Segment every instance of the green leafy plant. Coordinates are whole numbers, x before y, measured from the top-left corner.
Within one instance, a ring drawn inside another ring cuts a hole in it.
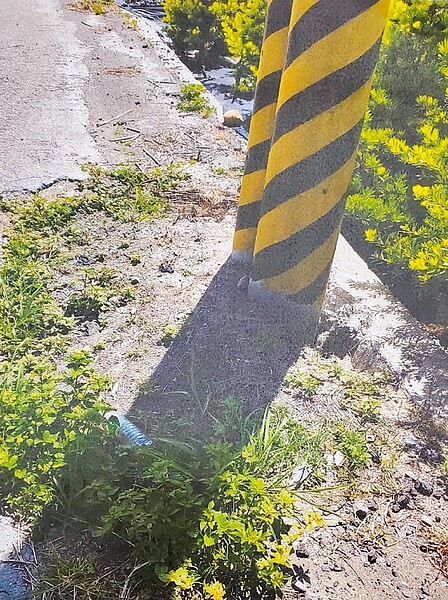
[[[127,304],[134,296],[135,288],[131,287],[122,288],[117,280],[117,274],[114,270],[103,267],[99,269],[89,268],[81,269],[84,276],[82,282],[82,290],[72,294],[68,302],[65,312],[66,315],[89,320],[97,320],[101,312],[114,306],[121,306]]]
[[[448,1],[428,3],[417,0],[398,1],[394,3],[372,93],[370,107],[362,134],[358,164],[347,204],[348,212],[358,218],[366,228],[365,239],[378,247],[377,256],[388,263],[406,269],[422,282],[430,285],[435,297],[442,299],[448,278],[448,172],[445,159],[448,149],[448,116],[444,106],[448,73]]]
[[[207,599],[209,593],[223,589],[228,596],[238,588],[245,598],[256,589],[260,589],[263,596],[279,590],[291,572],[288,560],[294,539],[323,522],[318,512],[310,511],[296,518],[294,508],[297,497],[288,487],[288,479],[306,446],[303,429],[285,410],[267,411],[259,428],[249,417],[244,417],[237,399],[226,400],[214,416],[214,435],[206,440],[189,439],[189,443],[167,438],[155,438],[152,447],[118,447],[113,454],[98,452],[94,465],[85,453],[79,457],[75,476],[66,470],[58,485],[64,497],[74,498],[70,509],[76,516],[78,507],[82,507],[82,519],[91,521],[98,536],[117,535],[131,544],[136,555],[145,559],[145,577],[154,584],[161,580],[170,585],[174,598],[192,588]],[[229,433],[224,426],[231,418],[233,429]],[[293,528],[288,517],[297,522]]]
[[[75,0],[69,7],[76,10],[87,10],[92,12],[97,15],[101,15],[106,13],[114,7],[114,3],[113,0]]]
[[[345,457],[350,470],[359,469],[365,466],[369,459],[369,455],[367,451],[365,434],[355,429],[351,429],[342,423],[335,425],[334,438],[337,449],[339,449]]]
[[[187,84],[181,88],[181,98],[178,104],[178,108],[183,112],[198,112],[205,117],[209,117],[214,111],[205,95],[206,94],[206,90],[202,84]]]
[[[316,394],[322,384],[322,380],[314,374],[298,371],[294,371],[286,375],[285,380],[287,384],[287,389],[290,391],[298,391],[305,396],[311,398]]]
[[[132,253],[129,258],[131,265],[136,266],[142,262],[141,256],[140,253],[136,252],[134,253]]]
[[[147,172],[129,164],[124,164],[112,171],[102,168],[97,165],[87,165],[83,168],[90,176],[85,183],[85,191],[83,195],[83,202],[93,206],[111,216],[123,221],[139,221],[157,217],[163,214],[170,192],[189,176],[179,164],[172,164],[165,167],[156,167]]]
[[[245,91],[254,89],[264,31],[265,15],[265,0],[216,0],[211,7],[211,11],[219,18],[225,42],[230,53],[238,61],[235,68],[236,90]]]
[[[177,336],[179,332],[180,328],[180,326],[175,324],[169,324],[164,328],[163,333],[161,340],[161,344],[165,346],[169,346],[174,340]]]
[[[214,66],[219,56],[225,52],[225,46],[217,17],[210,9],[213,0],[164,0],[165,16],[164,20],[167,24],[167,32],[171,39],[176,52],[183,57],[188,57],[199,65]]]
[[[101,394],[109,385],[108,380],[96,374],[90,366],[91,358],[86,352],[77,352],[68,357],[67,372],[58,375],[52,363],[24,358],[12,366],[5,362],[0,364],[1,385],[0,383],[0,484],[3,495],[13,509],[26,509],[27,518],[34,518],[40,515],[42,508],[53,499],[54,479],[59,471],[66,467],[71,457],[102,444],[110,435],[111,427],[103,417],[106,407],[100,401]]]

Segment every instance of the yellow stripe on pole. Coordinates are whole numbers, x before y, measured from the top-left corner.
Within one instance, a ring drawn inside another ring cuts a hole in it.
[[[242,184],[240,203],[240,206],[244,206],[253,203],[261,198],[263,194],[266,170],[261,170],[244,176]]]
[[[288,36],[288,27],[285,27],[272,34],[264,41],[260,58],[260,67],[259,65],[257,80],[259,81],[275,72],[283,69],[285,57],[287,36]]]
[[[387,15],[390,0],[379,0],[377,3],[360,15],[318,42],[307,51],[296,58],[294,62],[284,70],[279,94],[278,107],[294,94],[318,81],[333,72],[352,62],[364,53],[366,49],[373,45],[382,33]],[[353,3],[361,0],[352,0]]]
[[[254,112],[249,133],[247,161],[240,194],[239,210],[237,216],[236,233],[234,237],[233,248],[235,255],[251,260],[253,253],[259,216],[259,204],[263,195],[266,170],[271,139],[274,129],[277,99],[281,75],[286,56],[291,9],[293,0],[273,0],[268,3],[265,37],[261,55],[257,83],[257,87],[254,103]]]
[[[356,157],[356,152],[351,159],[329,177],[325,179],[316,187],[286,201],[261,217],[254,252],[286,239],[297,232],[313,223],[324,214],[331,210],[344,194],[351,179]],[[269,222],[269,226],[265,226],[265,222]]]
[[[266,186],[271,179],[290,166],[317,152],[321,148],[327,145],[354,127],[364,115],[371,87],[371,79],[358,90],[358,91],[335,107],[323,113],[282,137],[271,146],[265,184]]]

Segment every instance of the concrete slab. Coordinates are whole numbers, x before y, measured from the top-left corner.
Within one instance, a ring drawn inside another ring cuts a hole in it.
[[[342,236],[340,236],[331,273],[327,298],[323,318],[334,328],[343,326],[351,329],[356,337],[353,341],[353,353],[361,362],[375,364],[383,362],[402,379],[404,387],[413,399],[419,402],[426,402],[440,414],[448,413],[448,355],[438,342],[423,331],[417,320],[412,317],[406,309],[388,290],[378,277],[373,273]]]
[[[35,191],[62,179],[78,179],[84,177],[79,167],[83,162],[99,160],[99,156],[88,130],[88,112],[83,93],[83,86],[88,76],[88,71],[83,61],[86,52],[75,34],[75,25],[64,19],[62,6],[57,0],[1,0],[0,7],[0,119],[1,142],[0,147],[0,190],[5,191]]]

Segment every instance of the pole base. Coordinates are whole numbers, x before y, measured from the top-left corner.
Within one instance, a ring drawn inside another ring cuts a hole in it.
[[[289,299],[284,295],[267,289],[261,281],[255,281],[250,278],[248,288],[248,296],[250,301],[256,302],[268,307],[270,312],[274,313],[278,320],[279,328],[285,328],[290,329],[292,334],[295,330],[314,343],[317,335],[317,329],[320,317],[320,309],[315,305],[310,305],[298,304]]]

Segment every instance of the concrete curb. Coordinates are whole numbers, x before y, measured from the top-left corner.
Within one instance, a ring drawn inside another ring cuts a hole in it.
[[[345,333],[339,341],[334,340],[333,344],[350,347],[354,361],[363,367],[385,365],[399,377],[404,388],[412,400],[420,404],[424,403],[440,416],[448,415],[448,355],[438,342],[423,331],[419,323],[407,310],[388,290],[378,277],[373,273],[342,236],[340,236],[330,277],[329,287],[323,315],[326,331],[320,337],[337,336],[338,329],[345,328]]]

